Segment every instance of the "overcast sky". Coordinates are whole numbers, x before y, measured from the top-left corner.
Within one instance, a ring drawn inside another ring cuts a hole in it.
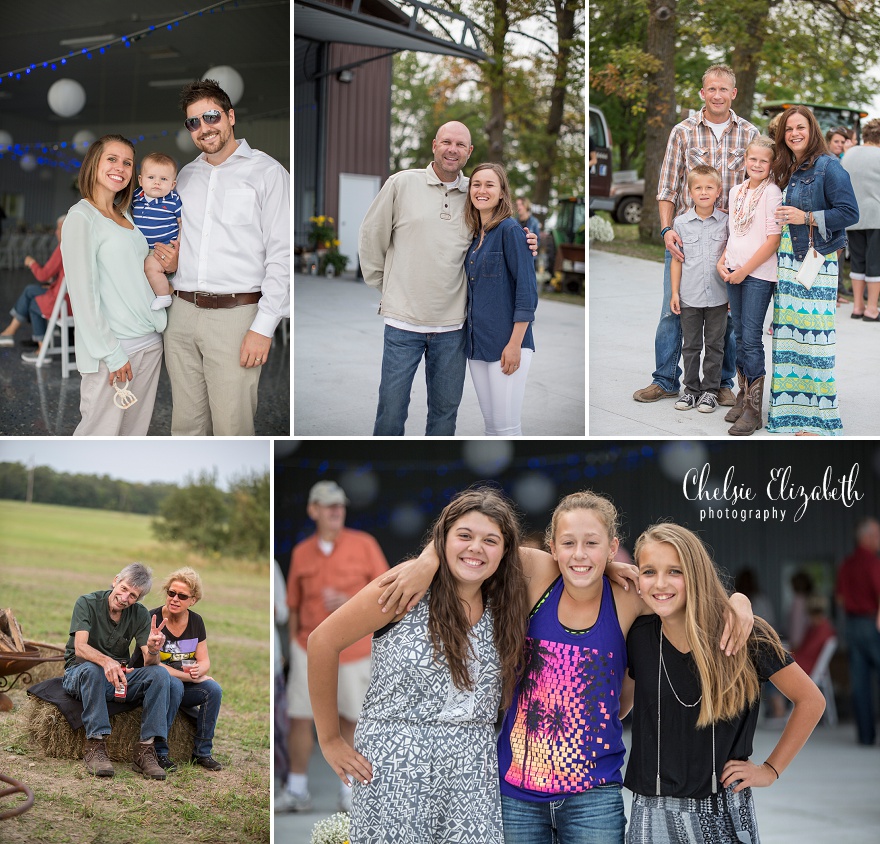
[[[229,479],[253,470],[263,471],[269,468],[270,445],[268,441],[246,439],[236,440],[131,440],[127,439],[92,441],[84,439],[63,438],[56,440],[10,440],[4,437],[0,442],[0,462],[17,462],[29,465],[33,458],[37,466],[48,466],[57,471],[81,474],[104,475],[117,479],[135,482],[154,482],[183,483],[188,476],[197,476],[201,470],[217,468],[218,484],[226,490]]]

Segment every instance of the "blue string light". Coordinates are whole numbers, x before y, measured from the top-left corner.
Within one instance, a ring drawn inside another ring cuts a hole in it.
[[[102,44],[89,48],[84,48],[79,51],[71,51],[65,55],[46,60],[41,63],[43,68],[56,69],[55,61],[62,65],[66,64],[68,58],[84,55],[89,59],[93,58],[90,50],[98,49],[102,56],[113,44],[121,43],[128,47],[132,46],[130,41],[138,40],[152,34],[157,29],[156,25],[152,25],[148,28],[112,39]],[[170,29],[174,26],[178,26],[180,22],[202,14],[207,10],[211,15],[216,11],[224,11],[224,6],[231,6],[238,9],[239,4],[238,0],[221,0],[195,12],[190,12],[158,25],[160,29],[165,28]],[[27,76],[39,63],[35,63],[0,74],[0,82],[3,77],[20,79],[23,71]]]

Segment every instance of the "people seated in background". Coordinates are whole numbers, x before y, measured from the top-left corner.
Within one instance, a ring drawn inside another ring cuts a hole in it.
[[[820,595],[811,595],[807,602],[807,610],[809,618],[809,624],[799,646],[793,653],[794,659],[808,675],[812,674],[819,656],[827,641],[836,635],[836,631],[827,614],[827,601],[825,597]]]
[[[0,334],[0,347],[11,347],[15,345],[14,335],[22,325],[29,322],[32,330],[32,339],[22,341],[21,345],[37,351],[22,354],[22,359],[28,363],[36,363],[47,327],[47,321],[53,310],[64,276],[61,249],[61,230],[66,214],[57,219],[55,234],[58,241],[58,245],[46,263],[41,266],[32,255],[25,256],[24,266],[29,269],[40,284],[29,284],[24,289],[10,312],[12,320]]]

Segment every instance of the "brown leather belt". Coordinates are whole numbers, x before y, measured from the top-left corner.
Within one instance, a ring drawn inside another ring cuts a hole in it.
[[[232,294],[218,294],[195,291],[195,292],[175,290],[173,294],[199,308],[214,309],[224,309],[258,303],[262,295],[262,292],[255,292]]]

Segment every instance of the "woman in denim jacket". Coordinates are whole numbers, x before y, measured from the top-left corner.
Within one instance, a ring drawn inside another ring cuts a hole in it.
[[[465,211],[466,220],[475,237],[465,259],[468,288],[466,334],[466,351],[470,372],[483,416],[486,436],[521,436],[521,412],[526,380],[534,349],[532,327],[538,297],[533,257],[529,249],[521,223],[512,218],[513,206],[506,172],[500,164],[488,163],[477,166],[471,173]]]
[[[768,431],[780,433],[840,435],[842,431],[834,374],[835,356],[835,316],[838,268],[837,251],[846,244],[846,228],[858,221],[859,213],[849,176],[836,157],[829,155],[823,134],[811,110],[800,105],[787,110],[776,135],[777,151],[773,166],[774,179],[783,192],[783,204],[775,212],[783,227],[778,256],[778,280],[773,313],[772,374]],[[810,246],[810,230],[814,247],[826,259],[809,290],[795,278]]]

